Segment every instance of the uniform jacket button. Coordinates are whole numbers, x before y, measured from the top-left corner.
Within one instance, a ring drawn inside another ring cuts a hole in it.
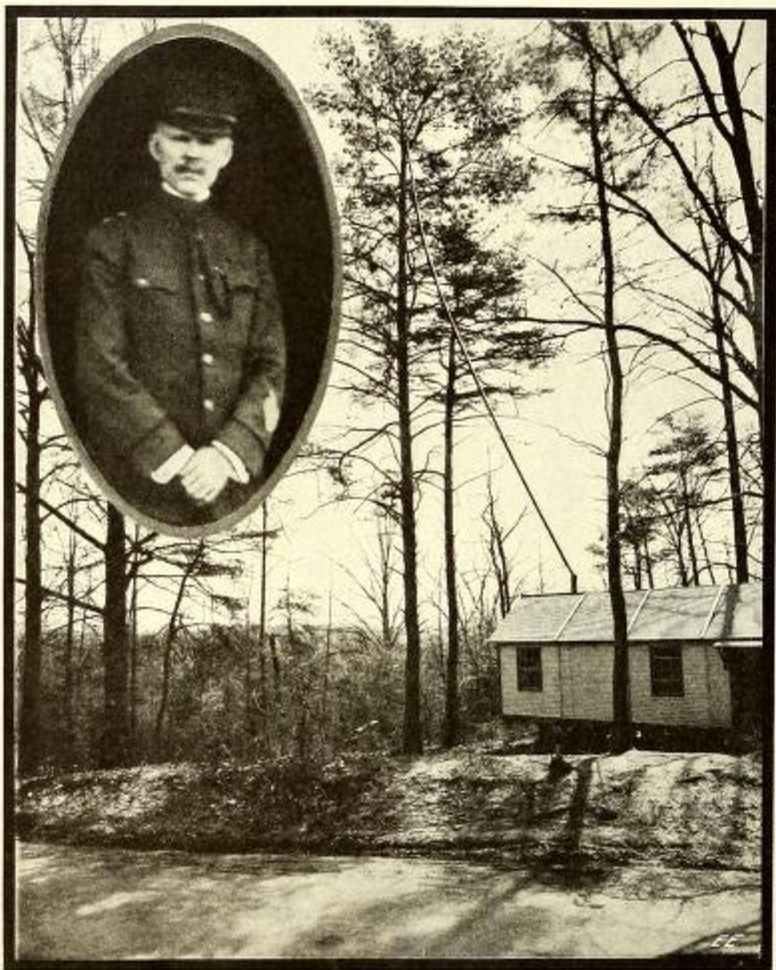
[[[201,357],[202,363],[208,366],[214,364],[214,356],[208,352],[204,352]]]
[[[213,316],[209,311],[204,311],[199,314],[200,321],[204,323],[209,323],[213,322]]]
[[[211,398],[207,398],[203,400],[203,406],[206,411],[211,412],[214,410],[215,406],[214,402]]]

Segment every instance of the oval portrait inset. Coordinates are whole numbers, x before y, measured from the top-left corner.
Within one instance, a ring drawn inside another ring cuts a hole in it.
[[[150,527],[175,534],[203,535],[231,525],[258,505],[283,474],[303,442],[325,390],[338,324],[340,271],[336,209],[321,148],[300,100],[275,64],[244,38],[220,29],[189,25],[162,30],[121,52],[92,85],[64,137],[52,169],[41,212],[37,287],[47,378],[67,433],[91,475],[113,504]]]

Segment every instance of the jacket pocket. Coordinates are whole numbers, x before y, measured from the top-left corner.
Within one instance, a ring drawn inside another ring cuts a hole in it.
[[[138,348],[144,347],[156,354],[169,354],[174,340],[185,328],[185,322],[190,316],[188,295],[184,290],[180,277],[175,268],[161,261],[154,265],[150,259],[130,260],[126,278],[127,326]]]
[[[231,264],[224,267],[223,273],[225,278],[225,282],[231,292],[236,292],[242,290],[255,290],[259,289],[258,271],[257,267],[251,265],[235,264]]]
[[[237,339],[243,339],[249,327],[259,286],[257,270],[254,266],[239,264],[228,264],[218,271],[219,284],[223,294],[225,314]]]
[[[135,261],[129,268],[128,284],[131,292],[135,294],[151,293],[155,291],[161,291],[169,293],[177,293],[180,289],[180,282],[179,275],[174,268],[161,263],[156,264],[149,261]]]

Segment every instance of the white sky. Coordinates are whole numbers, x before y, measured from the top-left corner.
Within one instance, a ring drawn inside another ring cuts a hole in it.
[[[527,384],[553,390],[503,408],[505,429],[524,472],[579,579],[581,588],[602,588],[586,546],[596,540],[604,522],[604,460],[569,439],[605,444],[602,363],[589,357],[599,345],[599,337],[585,337],[570,344],[567,353],[526,380]],[[271,509],[281,517],[286,532],[272,551],[270,582],[276,599],[289,576],[293,588],[313,591],[320,596],[319,620],[324,618],[329,587],[333,590],[335,622],[352,619],[348,604],[361,611],[360,602],[342,567],[362,571],[361,558],[374,552],[376,527],[369,509],[341,503],[322,504],[334,496],[327,483],[306,475],[288,477],[271,497]],[[461,429],[457,455],[458,481],[473,480],[459,492],[457,505],[459,562],[464,573],[482,568],[484,532],[479,520],[484,502],[483,476],[489,465],[494,471],[494,485],[505,524],[517,517],[529,501],[491,429],[484,420]],[[325,77],[322,52],[315,42],[322,31],[357,28],[354,19],[274,18],[207,19],[202,21],[235,30],[255,43],[275,61],[300,93]],[[700,396],[697,389],[653,371],[641,373],[629,386],[626,407],[626,441],[622,467],[624,473],[637,465],[650,445],[649,432],[660,413]],[[536,591],[542,582],[546,591],[565,591],[569,579],[532,511],[511,539],[516,577],[524,577],[524,591]],[[560,227],[539,227],[528,218],[548,197],[564,191],[554,176],[541,178],[536,192],[513,212],[509,235],[524,234],[526,251],[566,267],[581,258],[579,237],[564,239]],[[532,20],[466,20],[391,18],[399,32],[433,39],[454,24],[466,30],[488,31],[503,44],[516,43],[537,25]],[[442,560],[441,502],[439,494],[427,488],[420,503],[420,570],[426,594],[439,579]],[[326,440],[336,428],[354,420],[342,395],[328,393],[312,432],[312,441]],[[105,22],[100,38],[105,62],[139,33],[136,24],[124,18]],[[540,269],[530,270],[535,292],[529,299],[529,309],[539,314],[552,308],[559,294]],[[744,63],[764,63],[764,26],[750,24],[741,58]],[[568,131],[541,131],[542,149],[554,155],[567,151]],[[324,119],[311,115],[325,152],[331,160],[339,148]],[[751,81],[750,104],[762,102],[763,71]],[[22,22],[22,51],[26,43],[35,22]],[[177,20],[159,19],[159,26],[196,20],[192,17]],[[32,219],[34,206],[24,204],[22,218]],[[661,41],[653,55],[660,62],[666,55]],[[436,626],[436,616],[426,608],[427,621]]]

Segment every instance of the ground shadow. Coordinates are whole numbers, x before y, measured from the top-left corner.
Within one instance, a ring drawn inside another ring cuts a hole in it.
[[[566,886],[569,881],[589,883],[589,878],[600,870],[599,866],[593,865],[581,849],[581,843],[589,801],[593,770],[597,757],[590,757],[581,762],[573,769],[575,774],[574,787],[570,797],[564,824],[538,863],[538,876],[547,864],[553,866],[554,876]],[[551,775],[549,782],[553,784]]]

